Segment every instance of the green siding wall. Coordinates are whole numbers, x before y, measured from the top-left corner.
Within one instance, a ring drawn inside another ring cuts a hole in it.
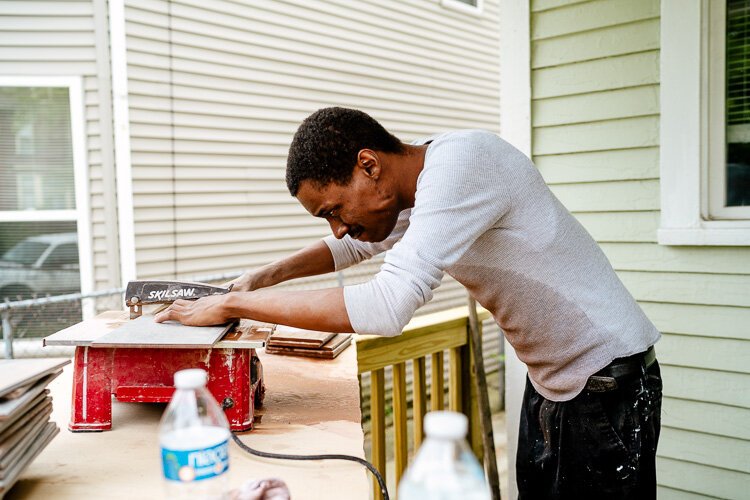
[[[663,427],[658,459],[660,498],[747,498],[750,475],[750,247],[665,247],[655,243],[659,220],[659,0],[536,0],[532,2],[531,36],[532,100],[532,151],[536,164],[555,193],[600,243],[619,275],[664,336],[656,348],[664,375]]]

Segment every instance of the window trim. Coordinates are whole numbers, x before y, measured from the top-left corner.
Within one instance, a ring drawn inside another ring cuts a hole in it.
[[[478,16],[483,13],[483,0],[477,0],[477,5],[473,6],[459,0],[441,0],[441,6],[448,9],[454,10],[465,13]]]
[[[750,220],[710,220],[708,199],[711,174],[708,168],[710,158],[709,139],[716,142],[715,130],[710,137],[708,64],[710,51],[709,38],[709,3],[705,0],[698,2],[685,2],[681,0],[663,0],[661,5],[661,73],[660,96],[661,105],[660,134],[660,167],[661,223],[657,233],[658,243],[664,245],[750,245]],[[720,116],[723,121],[723,108]]]
[[[0,87],[59,87],[68,89],[71,126],[71,142],[73,161],[76,210],[0,211],[0,222],[63,221],[76,221],[78,240],[81,293],[93,292],[93,262],[90,221],[89,169],[87,164],[83,90],[82,78],[72,76],[0,76]],[[84,318],[91,317],[94,308],[84,306]]]

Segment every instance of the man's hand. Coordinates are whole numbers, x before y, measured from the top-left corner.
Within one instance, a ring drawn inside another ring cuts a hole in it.
[[[226,297],[223,295],[212,296],[204,297],[197,300],[178,300],[173,303],[166,309],[155,316],[155,321],[159,323],[170,320],[177,321],[185,325],[196,326],[208,326],[224,324],[235,318],[229,317],[228,309],[226,306]]]

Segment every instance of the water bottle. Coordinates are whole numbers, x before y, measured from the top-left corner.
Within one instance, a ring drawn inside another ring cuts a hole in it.
[[[464,414],[447,411],[436,411],[426,414],[424,421],[426,438],[419,449],[414,461],[408,468],[399,486],[398,493],[399,500],[446,500],[451,499],[472,500],[490,500],[490,493],[481,467],[465,440],[468,429],[468,419]]]
[[[160,429],[160,444],[167,499],[220,499],[228,489],[228,476],[229,458],[228,453],[229,427],[224,413],[216,401],[206,388],[207,372],[201,369],[189,369],[176,372],[174,378],[176,390],[161,420]]]

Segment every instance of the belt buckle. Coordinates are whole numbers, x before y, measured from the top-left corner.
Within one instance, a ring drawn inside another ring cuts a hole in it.
[[[589,378],[586,385],[586,390],[593,392],[606,392],[616,390],[618,386],[616,379],[613,377],[592,375]]]

